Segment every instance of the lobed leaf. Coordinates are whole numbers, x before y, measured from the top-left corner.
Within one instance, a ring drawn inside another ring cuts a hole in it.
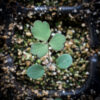
[[[56,34],[50,41],[49,43],[52,48],[56,51],[59,51],[64,48],[64,44],[66,40],[65,36],[61,34]]]
[[[61,56],[57,58],[56,63],[59,68],[64,69],[68,68],[70,65],[71,67],[72,61],[73,63],[71,55],[67,54],[64,54],[62,55]]]
[[[50,36],[51,33],[49,24],[45,21],[43,22],[39,20],[38,20],[34,22],[34,25],[31,29],[31,31],[32,33],[35,38],[43,41],[47,41]]]
[[[33,65],[27,69],[27,73],[26,71],[27,76],[33,79],[37,79],[43,76],[45,71],[44,70],[43,66],[39,65],[40,64],[37,64]]]
[[[39,58],[45,56],[47,54],[48,50],[48,45],[47,44],[43,44],[39,42],[37,43],[32,44],[31,49],[31,53],[38,56]]]

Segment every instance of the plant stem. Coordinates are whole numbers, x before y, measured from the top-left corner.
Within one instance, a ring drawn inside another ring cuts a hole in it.
[[[51,64],[51,62],[49,52],[49,43],[48,46],[48,59],[49,63],[48,66],[52,65]]]

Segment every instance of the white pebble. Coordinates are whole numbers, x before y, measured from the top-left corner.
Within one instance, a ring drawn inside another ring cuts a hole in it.
[[[47,58],[46,60],[41,63],[43,64],[48,64],[49,62]]]
[[[68,85],[73,86],[73,84],[71,83]]]
[[[27,74],[26,73],[26,70],[24,70],[20,73],[23,75]]]
[[[72,45],[74,43],[70,41],[69,40],[69,44]]]
[[[53,71],[53,75],[56,75],[58,73],[54,72]]]
[[[1,7],[0,10],[1,13],[3,11]]]
[[[51,36],[54,36],[55,34],[56,33],[52,33]]]
[[[69,77],[69,74],[68,74],[65,76]]]
[[[85,27],[86,26],[85,23],[81,23],[83,24],[80,26]]]
[[[26,26],[28,29],[30,25],[28,24],[26,24]]]
[[[60,73],[62,71],[59,70],[56,72]]]
[[[100,51],[98,53],[100,56]]]
[[[89,72],[84,73],[87,75],[89,75]]]
[[[88,51],[88,48],[86,48],[85,51]]]
[[[32,35],[31,32],[26,32],[26,36],[30,37]]]
[[[72,73],[69,73],[70,76],[72,76]]]
[[[61,31],[56,32],[60,34],[61,34]]]
[[[75,30],[72,30],[72,33],[75,33]]]
[[[49,47],[49,51],[50,50],[53,48]]]
[[[18,15],[21,15],[21,12],[18,12]]]
[[[69,80],[66,80],[67,83],[69,83]]]
[[[50,67],[49,65],[49,70],[54,71],[56,70],[56,66],[55,65],[51,65]]]
[[[75,72],[74,76],[77,77],[80,75],[76,73]]]
[[[59,84],[63,83],[60,81],[55,82],[58,84]]]
[[[27,16],[30,18],[32,18],[33,12],[29,12]]]
[[[96,29],[96,33],[99,34],[100,32],[100,31]]]

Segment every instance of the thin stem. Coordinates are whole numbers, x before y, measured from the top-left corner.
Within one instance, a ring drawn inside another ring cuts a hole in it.
[[[48,46],[48,59],[49,63],[48,66],[52,65],[51,64],[51,62],[49,52],[49,43]]]

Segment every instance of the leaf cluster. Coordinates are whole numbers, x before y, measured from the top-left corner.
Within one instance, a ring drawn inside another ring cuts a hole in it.
[[[57,51],[61,51],[64,47],[64,44],[66,40],[65,36],[61,34],[57,33],[52,37],[50,41],[48,41],[50,37],[51,33],[50,27],[48,23],[45,21],[43,22],[39,20],[36,20],[34,23],[32,28],[31,29],[32,35],[33,33],[34,38],[38,40],[38,42],[32,44],[31,46],[31,50],[30,52],[34,55],[35,55],[40,58],[44,56],[48,53],[48,49],[50,45],[51,47],[51,48],[57,52]],[[43,76],[44,72],[45,72],[43,66],[42,66],[38,64],[36,64],[32,65],[32,66],[28,68],[27,73],[27,74],[30,78],[37,79]],[[61,69],[65,69],[69,67],[72,63],[72,57],[68,54],[65,54],[61,55],[61,56],[57,58],[56,63],[57,66]]]

